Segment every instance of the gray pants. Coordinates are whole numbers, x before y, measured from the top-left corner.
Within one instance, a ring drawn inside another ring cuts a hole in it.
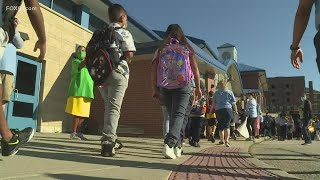
[[[99,88],[100,93],[104,101],[105,112],[104,117],[104,122],[103,135],[101,139],[103,141],[107,140],[108,141],[114,142],[117,138],[116,130],[117,130],[121,107],[125,93],[126,90],[128,86],[128,80],[121,74],[117,72],[113,71],[110,75],[106,80],[107,86],[106,88]]]
[[[182,144],[185,136],[187,124],[188,124],[189,116],[192,109],[192,101],[193,99],[191,95],[190,97],[189,104],[188,104],[185,115],[184,119],[180,133],[180,144]],[[163,105],[161,106],[163,117],[163,136],[165,140],[166,136],[169,132],[170,126],[169,128],[170,122],[170,117],[165,106]]]
[[[183,123],[185,117],[186,111],[189,101],[191,95],[192,89],[191,83],[188,84],[188,85],[182,88],[174,89],[168,89],[162,88],[160,89],[161,97],[162,104],[164,105],[169,115],[169,119],[170,123],[169,128],[169,133],[167,134],[164,142],[170,147],[181,147],[180,134],[180,133]]]

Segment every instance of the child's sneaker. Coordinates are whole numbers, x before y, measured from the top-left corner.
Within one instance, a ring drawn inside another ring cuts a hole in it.
[[[174,149],[174,153],[176,156],[177,157],[181,157],[182,153],[182,147],[175,147]]]
[[[115,147],[116,143],[108,141],[102,141],[101,144],[101,156],[106,157],[112,157],[116,155],[116,151]]]
[[[165,158],[172,159],[176,159],[176,155],[175,155],[173,147],[170,148],[167,144],[165,144],[163,150],[163,156],[164,154]]]
[[[9,142],[5,142],[2,138],[1,142],[2,156],[12,156],[16,154],[21,146],[30,141],[34,134],[34,129],[30,127],[26,128],[21,131],[17,130],[11,130],[13,134],[13,136]]]
[[[80,138],[81,140],[85,141],[89,140],[82,134],[84,133],[76,133],[76,136]]]
[[[116,149],[114,150],[118,150],[122,149],[123,146],[120,140],[116,139],[114,148]]]

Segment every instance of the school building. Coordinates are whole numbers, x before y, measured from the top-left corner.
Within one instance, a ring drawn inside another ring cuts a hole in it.
[[[18,27],[19,31],[23,33],[26,40],[23,48],[18,51],[17,64],[17,73],[12,100],[7,106],[6,113],[10,128],[23,128],[29,126],[36,128],[40,132],[70,132],[72,120],[71,116],[65,113],[65,108],[70,77],[72,54],[78,45],[86,45],[95,29],[106,27],[109,23],[107,9],[115,1],[107,0],[40,0],[45,23],[47,39],[47,53],[44,61],[37,60],[38,52],[34,53],[33,48],[37,38],[27,16],[26,10],[22,7],[17,16],[21,23]],[[129,14],[128,19],[128,29],[132,34],[136,44],[137,52],[130,66],[130,79],[129,84],[122,107],[118,130],[119,134],[128,135],[161,136],[162,132],[162,116],[159,105],[152,100],[151,95],[150,66],[153,55],[163,36],[163,32],[151,30]],[[237,62],[237,51],[235,46],[227,43],[217,48],[218,54],[217,56],[204,40],[192,37],[188,37],[190,43],[195,50],[197,60],[202,78],[206,83],[208,91],[214,90],[218,79],[228,79],[228,88],[232,90],[236,96],[240,96],[243,92],[241,77]],[[103,102],[97,89],[95,89],[95,97],[91,107],[91,113],[88,123],[88,132],[97,134],[101,132],[103,125],[103,119],[104,109]]]

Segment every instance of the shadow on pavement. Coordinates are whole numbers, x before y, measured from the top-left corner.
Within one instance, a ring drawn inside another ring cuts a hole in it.
[[[288,171],[289,174],[311,174],[309,175],[314,174],[318,174],[320,177],[319,173],[320,175],[320,171],[314,171],[302,172],[292,171]]]
[[[103,178],[93,177],[77,175],[69,174],[46,174],[47,176],[55,179],[68,180],[124,180],[124,179],[108,178]]]

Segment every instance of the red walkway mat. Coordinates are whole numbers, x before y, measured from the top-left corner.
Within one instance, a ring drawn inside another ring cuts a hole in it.
[[[219,179],[231,180],[235,179],[239,180],[248,179],[279,179],[278,177],[271,173],[267,171],[256,166],[245,158],[247,157],[240,154],[240,148],[212,147],[207,149],[203,150],[189,158],[188,160],[178,166],[171,174],[169,178],[171,180],[205,180],[214,179],[221,180]]]

